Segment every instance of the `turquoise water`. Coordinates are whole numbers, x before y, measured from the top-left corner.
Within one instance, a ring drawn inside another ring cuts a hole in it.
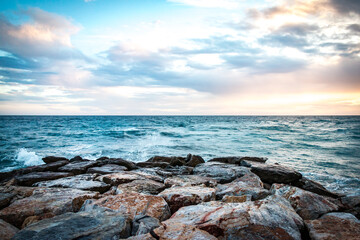
[[[21,167],[42,164],[41,158],[48,155],[64,156],[70,158],[77,155],[90,159],[95,159],[101,156],[120,157],[134,161],[143,161],[155,155],[178,156],[185,156],[189,153],[201,155],[205,160],[220,156],[259,156],[268,157],[270,162],[276,162],[293,167],[312,179],[319,181],[332,190],[349,193],[360,192],[360,116],[219,116],[0,116],[0,171],[6,171]]]

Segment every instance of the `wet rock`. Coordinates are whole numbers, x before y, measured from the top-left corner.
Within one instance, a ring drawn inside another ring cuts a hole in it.
[[[216,180],[212,178],[195,175],[178,175],[180,176],[176,176],[170,177],[165,179],[164,184],[167,186],[165,187],[180,186],[192,186],[203,185],[207,187],[214,187],[217,185],[217,181]]]
[[[73,239],[113,239],[126,238],[130,236],[131,228],[131,222],[127,217],[119,215],[115,213],[99,212],[80,212],[78,213],[67,213],[50,219],[46,219],[33,224],[20,231],[14,236],[13,240],[27,240],[50,239],[72,240]]]
[[[134,170],[138,168],[134,162],[122,159],[123,158],[100,158],[95,161],[98,163],[99,167],[100,166],[108,164],[115,164],[117,165],[126,167],[129,170]]]
[[[268,198],[252,202],[234,203],[226,203],[213,201],[185,207],[181,208],[168,220],[162,223],[167,225],[174,223],[180,223],[197,227],[220,239],[271,239],[301,239],[301,235],[300,231],[303,227],[303,222],[300,216],[298,216],[291,206],[284,198],[277,196],[269,196]]]
[[[243,161],[248,161],[252,162],[265,163],[268,159],[269,158],[259,157],[251,157],[245,156],[247,157],[242,157],[240,158],[242,162]]]
[[[70,161],[66,158],[62,157],[50,156],[48,156],[41,159],[47,164],[56,162],[61,161],[68,161],[66,162]]]
[[[156,228],[160,227],[161,226],[160,221],[156,218],[144,215],[139,215],[135,216],[132,222],[132,235],[140,235],[149,233]]]
[[[251,196],[251,200],[256,200],[264,198],[269,195],[271,195],[269,191],[263,188],[263,184],[258,176],[250,172],[246,174],[242,177],[237,179],[232,182],[226,184],[222,184],[218,185],[216,189],[217,191],[216,195],[217,199],[221,199],[225,196],[247,196],[247,195]]]
[[[294,182],[298,180],[302,177],[301,173],[300,173],[289,167],[278,165],[272,164],[274,165],[265,164],[261,164],[263,165],[259,165],[253,166],[251,167],[251,171],[260,177],[263,182],[272,183],[290,183]]]
[[[234,164],[239,165],[241,161],[241,158],[240,157],[236,157],[232,156],[233,157],[220,157],[211,159],[207,162],[219,162],[223,163]]]
[[[185,162],[186,160],[186,158],[180,157],[174,157],[158,156],[154,156],[147,160],[147,162],[166,162],[170,164],[172,162],[170,161],[180,160],[181,162]]]
[[[171,213],[169,207],[167,203],[162,197],[142,194],[137,193],[133,192],[126,192],[116,195],[111,195],[101,198],[97,200],[88,200],[84,203],[82,207],[82,211],[92,211],[96,209],[115,211],[121,214],[129,215],[133,219],[139,212],[143,215],[147,215],[158,219],[162,221],[170,217]]]
[[[205,163],[204,159],[200,156],[196,155],[188,155],[189,161],[186,162],[186,166],[195,167],[199,164],[204,163]]]
[[[311,180],[304,177],[293,183],[294,186],[304,189],[304,190],[312,192],[317,194],[334,198],[339,198],[340,196],[339,194],[333,193],[329,191],[323,186],[319,183]]]
[[[148,168],[152,168],[156,167],[165,168],[171,165],[169,164],[171,163],[163,162],[139,162],[135,164],[139,167]]]
[[[345,208],[345,212],[351,213],[359,219],[360,219],[360,195],[355,195],[351,196],[346,196],[341,198],[341,201]]]
[[[35,190],[31,196],[16,201],[0,211],[0,218],[10,223],[17,227],[21,227],[22,223],[27,217],[34,216],[41,216],[47,214],[48,217],[62,214],[66,212],[75,212],[79,210],[83,203],[87,199],[94,198],[98,197],[98,193],[89,192],[76,189],[70,189],[62,188],[64,189],[48,188],[50,189],[43,188],[39,188]]]
[[[12,239],[12,238],[19,230],[19,229],[10,224],[6,222],[1,219],[0,220],[0,239],[3,240],[8,240]]]
[[[318,240],[339,239],[354,240],[358,240],[360,235],[360,221],[356,217],[351,214],[338,212],[339,213],[329,213],[324,215],[320,218],[315,220],[310,220],[304,221],[309,231],[309,234],[312,240]]]
[[[116,192],[116,194],[119,194],[125,192],[135,192],[153,195],[155,195],[165,189],[165,185],[162,183],[148,179],[149,180],[137,180],[127,183],[118,185]]]
[[[215,200],[216,196],[216,190],[213,188],[209,188],[198,186],[191,186],[187,187],[175,187],[169,188],[158,194],[165,199],[169,205],[172,213],[176,212],[180,208],[184,206],[194,205],[203,202],[211,201]]]
[[[247,168],[229,164],[224,164],[216,162],[205,162],[207,163],[200,164],[195,167],[193,173],[194,175],[198,175],[208,177],[214,178],[216,180],[220,183],[228,183],[244,175],[250,171]]]
[[[114,164],[107,164],[100,167],[96,167],[90,168],[87,170],[87,173],[93,173],[104,174],[108,174],[120,172],[127,171],[128,169],[124,166],[122,166]]]
[[[146,177],[140,175],[133,172],[129,172],[128,171],[124,172],[114,173],[110,174],[102,175],[96,178],[97,181],[101,181],[111,185],[114,186],[125,183],[127,183],[131,182],[135,180],[146,180]]]
[[[76,156],[72,158],[71,157],[70,162],[79,161],[83,161],[84,159],[80,156]]]
[[[74,174],[67,172],[32,172],[34,173],[30,173],[23,175],[15,177],[16,182],[18,185],[25,186],[30,186],[37,182],[51,180],[72,176]]]
[[[9,205],[11,200],[15,195],[14,193],[1,193],[0,191],[0,209],[1,209]]]
[[[323,196],[310,192],[303,190],[299,188],[282,184],[273,184],[271,190],[272,193],[283,197],[287,199],[293,207],[298,214],[304,219],[308,220],[317,218],[323,214],[330,212],[339,210],[341,205],[340,201]]]
[[[34,186],[38,187],[59,188],[71,188],[83,190],[96,191],[102,193],[106,191],[110,188],[110,185],[103,182],[98,181],[94,181],[95,176],[97,175],[89,174],[82,174],[84,175],[80,175],[63,178],[55,180],[39,182],[34,184]]]
[[[75,161],[68,164],[58,169],[60,171],[66,172],[70,172],[76,175],[78,174],[82,174],[86,172],[88,168],[89,168],[97,166],[98,163],[96,161],[92,161],[88,160],[90,161]]]

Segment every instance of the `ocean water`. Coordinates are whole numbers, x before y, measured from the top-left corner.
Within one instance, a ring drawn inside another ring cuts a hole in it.
[[[22,167],[43,164],[41,158],[48,155],[64,156],[69,158],[79,155],[85,158],[94,159],[104,156],[119,157],[137,162],[146,160],[154,155],[177,156],[185,156],[189,153],[201,155],[205,160],[221,156],[251,156],[268,157],[270,163],[278,163],[293,167],[309,178],[320,182],[331,190],[349,194],[360,194],[360,116],[0,116],[0,171],[7,171]]]

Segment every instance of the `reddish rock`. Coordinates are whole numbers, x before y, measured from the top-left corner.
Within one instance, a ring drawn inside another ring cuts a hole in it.
[[[119,194],[125,192],[135,192],[153,195],[157,194],[165,189],[165,185],[159,182],[151,180],[136,180],[129,183],[122,184],[118,185],[116,192],[116,194]]]
[[[264,182],[271,183],[290,183],[298,181],[302,176],[301,173],[298,172],[293,169],[292,168],[274,164],[273,165],[267,164],[260,164],[256,165],[252,165],[251,170],[254,173],[259,176],[262,181]]]
[[[252,196],[250,195],[234,196],[230,196],[226,195],[222,198],[222,202],[231,203],[240,203],[248,201],[251,201]]]
[[[70,189],[62,188],[64,189],[48,188],[50,189],[43,188],[39,188],[35,190],[31,196],[16,201],[0,211],[0,218],[10,223],[17,227],[21,227],[22,224],[25,219],[30,216],[41,216],[46,214],[49,216],[53,216],[62,214],[66,212],[75,212],[79,210],[83,203],[87,199],[94,198],[98,197],[98,193],[91,192],[74,189]]]
[[[56,162],[61,161],[68,161],[66,162],[70,161],[68,159],[63,157],[48,156],[41,159],[47,164]]]
[[[331,240],[335,239],[358,240],[360,235],[360,222],[354,215],[347,213],[336,212],[338,213],[329,213],[324,215],[320,218],[315,220],[310,220],[304,221],[309,231],[309,234],[312,240]]]
[[[96,180],[105,182],[106,183],[115,186],[121,184],[130,182],[136,180],[146,180],[146,178],[140,175],[133,172],[131,172],[125,171],[127,172],[122,172],[110,174],[102,175],[96,178]]]
[[[164,183],[167,187],[178,186],[192,186],[203,185],[207,187],[214,187],[217,185],[217,181],[216,180],[212,178],[195,175],[180,175],[178,176],[170,177],[165,179]]]
[[[0,220],[0,239],[3,240],[8,240],[12,239],[12,238],[19,230],[19,229],[10,224],[6,222],[1,219]]]
[[[128,170],[125,166],[121,166],[114,164],[107,164],[100,167],[96,167],[90,168],[87,170],[87,173],[93,173],[104,174],[108,174],[120,172],[126,171]]]
[[[88,168],[94,167],[97,166],[98,163],[95,161],[89,161],[91,160],[85,161],[75,161],[68,164],[58,169],[60,171],[66,172],[70,172],[76,174],[82,174],[86,172]]]
[[[42,181],[52,180],[66,177],[74,175],[72,173],[66,172],[32,172],[34,173],[30,173],[23,175],[15,177],[16,182],[18,185],[27,186],[31,186],[35,183]]]
[[[20,199],[31,196],[36,188],[34,187],[13,186],[12,186],[9,186],[5,187],[0,187],[0,194],[2,194],[4,196],[11,196],[11,198],[6,200],[6,199],[3,200],[7,201],[11,201],[7,204],[8,206],[10,202],[11,203],[19,199]]]
[[[163,197],[168,203],[170,207],[172,213],[176,212],[180,208],[184,206],[194,205],[203,202],[212,201],[216,199],[216,190],[213,188],[209,188],[198,186],[191,186],[187,187],[175,187],[169,188],[160,193],[159,196]]]
[[[298,216],[291,206],[284,198],[277,196],[269,196],[268,198],[252,202],[234,203],[226,203],[213,201],[185,207],[180,209],[168,220],[162,223],[167,225],[180,223],[192,226],[196,226],[201,229],[220,239],[301,239],[301,235],[300,231],[303,227],[303,222],[300,216]]]
[[[129,215],[132,219],[136,215],[140,213],[146,215],[156,218],[162,221],[170,217],[171,213],[169,207],[167,203],[162,197],[158,196],[149,195],[141,194],[133,192],[126,192],[116,195],[111,195],[101,198],[97,200],[89,200],[85,202],[82,208],[82,211],[91,211],[95,209],[113,210],[122,214]]]
[[[1,209],[9,205],[11,200],[15,195],[14,193],[4,193],[0,192],[0,209]]]
[[[303,190],[299,188],[287,185],[281,184],[273,184],[271,190],[272,193],[283,197],[287,199],[296,211],[303,219],[307,220],[311,219],[315,219],[324,214],[330,212],[339,210],[341,205],[340,201],[327,197]]]

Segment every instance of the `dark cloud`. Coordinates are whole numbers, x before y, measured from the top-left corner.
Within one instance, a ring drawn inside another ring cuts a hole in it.
[[[360,44],[348,43],[329,42],[325,42],[327,43],[323,43],[319,46],[326,47],[332,47],[334,51],[332,54],[334,54],[345,57],[356,56],[360,53]]]
[[[347,29],[351,31],[356,33],[360,33],[360,24],[351,24],[347,26]]]
[[[314,32],[315,31],[319,30],[319,27],[316,25],[312,24],[300,23],[295,23],[297,24],[291,23],[293,24],[285,24],[279,27],[275,32],[276,33],[281,34],[279,33],[286,34],[302,36],[305,36]]]
[[[351,13],[360,14],[360,1],[358,0],[329,0],[330,5],[339,13],[342,14],[347,14]]]
[[[289,34],[279,34],[273,33],[275,34],[270,34],[263,37],[264,38],[259,39],[259,42],[262,44],[271,46],[276,47],[291,47],[299,49],[301,49],[309,45],[308,40],[304,37],[300,37],[295,35]]]

